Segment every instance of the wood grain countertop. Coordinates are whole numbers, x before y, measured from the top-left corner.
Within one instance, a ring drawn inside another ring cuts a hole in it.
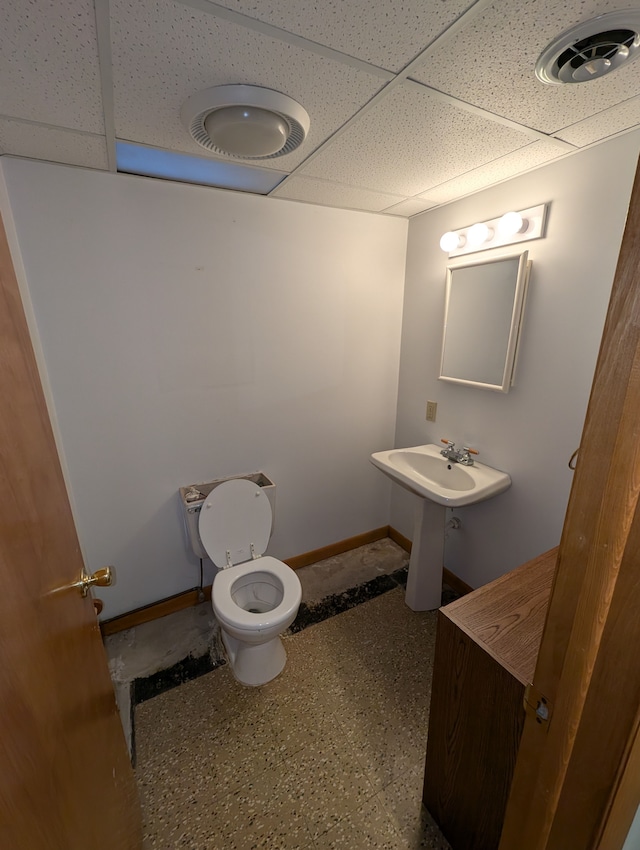
[[[441,614],[448,618],[480,645],[518,680],[525,685],[532,681],[541,640],[553,581],[558,551],[556,547],[441,609]]]

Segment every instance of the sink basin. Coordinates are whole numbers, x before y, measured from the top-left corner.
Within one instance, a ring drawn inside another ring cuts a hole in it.
[[[371,455],[371,462],[393,480],[423,498],[416,505],[414,527],[405,598],[408,606],[417,611],[437,609],[441,603],[446,508],[470,505],[500,494],[510,487],[511,480],[508,474],[478,462],[468,466],[453,462],[441,456],[441,446],[432,444],[415,447],[378,452]]]
[[[473,466],[466,466],[451,462],[441,455],[439,446],[431,444],[422,446],[378,452],[371,455],[371,462],[396,482],[420,496],[438,504],[451,507],[465,506],[485,500],[505,491],[511,486],[511,480],[508,474],[476,461]]]

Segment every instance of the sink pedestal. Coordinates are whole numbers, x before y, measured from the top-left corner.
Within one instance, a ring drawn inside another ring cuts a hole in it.
[[[444,537],[446,514],[446,508],[427,499],[421,499],[415,509],[414,532],[409,566],[405,600],[407,605],[415,611],[431,610],[441,608],[441,602],[444,547]]]

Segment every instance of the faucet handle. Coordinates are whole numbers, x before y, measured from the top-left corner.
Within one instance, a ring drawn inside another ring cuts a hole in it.
[[[471,466],[474,464],[474,460],[472,459],[471,455],[477,455],[479,452],[476,450],[465,446],[461,451],[457,452],[457,459],[460,464],[467,466]]]
[[[455,448],[455,443],[447,439],[442,438],[441,442],[447,446],[439,451],[441,455],[448,460],[457,461],[458,452]]]

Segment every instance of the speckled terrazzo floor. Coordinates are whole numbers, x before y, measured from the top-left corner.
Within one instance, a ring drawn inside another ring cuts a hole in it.
[[[136,709],[137,775],[143,806],[147,846],[155,850],[220,850],[368,848],[391,850],[443,849],[449,847],[420,803],[435,630],[435,612],[415,613],[405,606],[403,589],[398,587],[284,639],[289,661],[281,677],[259,689],[244,688],[235,681],[227,665],[139,704]]]
[[[105,646],[126,740],[135,759],[134,726],[132,716],[135,705],[175,685],[214,669],[223,659],[217,638],[218,627],[209,601],[112,635],[105,639]],[[363,602],[405,582],[408,554],[388,537],[297,570],[303,588],[303,602],[291,631],[298,631]]]

